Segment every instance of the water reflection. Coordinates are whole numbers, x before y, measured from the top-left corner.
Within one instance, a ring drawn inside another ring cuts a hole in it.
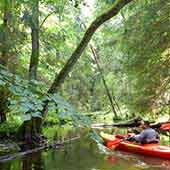
[[[44,167],[43,162],[44,162],[42,158],[42,153],[40,152],[36,152],[38,153],[31,154],[29,155],[24,158],[23,157],[22,164],[22,170],[33,170],[31,169],[38,170],[44,170]]]
[[[128,167],[132,166],[133,168],[135,167],[139,169],[145,169],[152,170],[150,169],[157,170],[170,170],[170,160],[161,159],[153,157],[138,155],[126,152],[116,151],[116,153],[114,153],[111,155],[107,156],[108,163],[113,164],[118,164],[123,161],[125,165],[127,161]]]
[[[11,170],[11,164],[9,163],[5,164],[0,164],[0,170]]]
[[[115,151],[111,152],[106,149],[106,152],[103,145],[98,147],[93,141],[86,138],[82,138],[82,139],[73,143],[66,145],[62,148],[58,150],[54,150],[54,149],[46,151],[36,153],[25,156],[24,158],[6,162],[0,165],[0,170],[95,170],[93,169],[102,170],[144,170],[142,169],[149,170],[170,170],[170,161],[166,160],[137,155],[125,152]]]

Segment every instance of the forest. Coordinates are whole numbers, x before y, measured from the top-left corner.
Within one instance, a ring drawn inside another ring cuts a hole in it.
[[[75,137],[75,134],[80,133],[80,139],[82,133],[87,130],[91,135],[94,140],[99,140],[97,133],[93,128],[93,124],[103,125],[104,124],[117,124],[139,117],[145,120],[156,123],[170,121],[170,37],[170,0],[30,0],[1,0],[0,3],[0,139],[0,156],[2,156],[39,147],[46,147],[53,144],[56,140],[65,140],[68,136]]]

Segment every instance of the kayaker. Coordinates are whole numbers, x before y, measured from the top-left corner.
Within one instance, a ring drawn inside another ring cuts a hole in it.
[[[127,140],[130,141],[134,141],[138,143],[144,144],[151,143],[159,143],[160,139],[158,132],[157,132],[153,129],[150,127],[150,123],[147,121],[143,122],[145,121],[141,121],[140,129],[141,128],[144,130],[139,134],[135,135],[131,137],[128,137]]]

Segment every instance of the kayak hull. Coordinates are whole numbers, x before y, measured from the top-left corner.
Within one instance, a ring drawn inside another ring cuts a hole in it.
[[[122,139],[118,138],[115,138],[115,140],[112,140],[109,138],[110,137],[105,135],[103,139],[104,139],[105,143],[106,146],[111,149],[115,149],[115,142],[116,144],[117,146],[116,147],[117,150],[127,151],[128,152],[140,154],[149,156],[162,158],[169,159],[170,159],[170,147],[166,146],[162,146],[159,144],[139,144],[132,142],[126,141]],[[118,142],[116,143],[116,139]]]
[[[129,152],[136,153],[149,156],[164,158],[166,159],[170,159],[170,147],[162,146],[158,144],[147,144],[143,145],[135,144],[131,142],[121,142],[117,149]]]

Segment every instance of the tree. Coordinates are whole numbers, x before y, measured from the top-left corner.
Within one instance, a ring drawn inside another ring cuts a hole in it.
[[[48,91],[48,93],[53,93],[57,92],[61,85],[64,81],[66,77],[67,77],[69,73],[72,69],[75,64],[80,57],[90,40],[93,35],[98,28],[105,22],[110,19],[118,13],[124,6],[134,0],[117,0],[111,9],[109,10],[105,13],[95,19],[89,27],[85,33],[84,36],[79,44],[67,62],[64,67],[60,72],[59,74],[57,73],[55,77],[55,79],[50,88]]]
[[[10,2],[4,2],[3,0],[2,5],[3,17],[3,21],[1,27],[2,32],[1,35],[2,35],[0,43],[1,54],[0,59],[0,64],[4,66],[5,67],[7,67],[8,59],[10,55],[9,53],[10,49],[10,44],[11,44],[9,40],[10,40],[9,34],[10,34],[9,28],[9,24],[11,15],[11,11],[10,6],[11,6]],[[7,97],[8,99],[9,92],[6,87],[0,87],[0,119],[0,123],[5,122],[6,120],[6,113],[8,109],[7,110],[8,101]]]
[[[95,62],[96,62],[99,72],[100,72],[103,83],[106,90],[106,93],[110,102],[112,110],[114,114],[115,119],[119,118],[118,117],[115,107],[115,105],[110,92],[108,87],[106,83],[106,81],[103,74],[102,68],[100,66],[99,61],[99,57],[97,52],[95,48],[91,45],[90,44],[90,48],[93,54]]]
[[[156,0],[157,1],[139,2],[136,6],[137,9],[131,9],[132,15],[126,19],[125,18],[123,26],[121,29],[122,33],[118,38],[122,37],[118,44],[117,42],[119,50],[122,54],[121,62],[123,67],[122,71],[127,77],[127,86],[131,86],[132,90],[128,92],[122,97],[129,109],[138,112],[142,112],[147,113],[151,112],[157,108],[159,112],[161,105],[158,103],[164,103],[159,95],[164,96],[168,92],[168,88],[165,88],[161,93],[157,92],[163,87],[163,85],[168,79],[167,71],[169,62],[168,53],[170,37],[170,26],[168,18],[169,18],[169,6],[168,1],[164,1]],[[165,103],[168,103],[168,98],[166,98]],[[131,96],[131,102],[127,99]]]
[[[32,79],[37,79],[37,73],[39,58],[39,0],[36,0],[32,2],[32,13],[31,22],[32,20],[31,25],[31,30],[32,46],[32,52],[30,62],[29,73],[29,77],[30,81]]]

